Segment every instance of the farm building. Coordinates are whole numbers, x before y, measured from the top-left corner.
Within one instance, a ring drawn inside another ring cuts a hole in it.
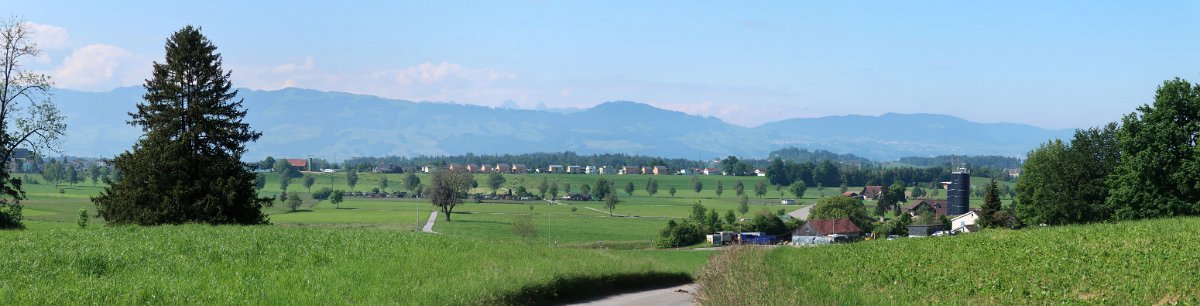
[[[951,231],[957,233],[970,232],[974,232],[978,231],[978,227],[976,224],[979,218],[979,214],[976,211],[972,210],[967,213],[957,216],[951,219]]]
[[[421,171],[425,173],[430,173],[435,171],[438,169],[437,166],[431,165],[425,165],[427,166],[422,166]]]
[[[864,199],[871,200],[877,200],[881,196],[884,191],[883,186],[865,186],[863,190],[859,193]]]
[[[842,194],[842,195],[848,197],[855,198],[859,198],[859,194],[855,192],[849,191],[847,191]]]
[[[304,159],[285,159],[291,169],[295,171],[308,171],[308,160]]]
[[[667,167],[663,166],[654,166],[652,170],[653,174],[656,175],[668,175],[669,171]]]
[[[941,224],[937,224],[921,225],[915,224],[908,226],[908,233],[909,237],[924,237],[929,236],[934,233],[943,230],[942,226]]]
[[[620,168],[619,174],[623,175],[627,175],[638,174],[640,170],[640,168],[635,166],[624,166]]]
[[[923,210],[929,210],[934,212],[934,218],[948,215],[948,206],[947,201],[943,200],[924,199],[915,201],[915,203],[906,207],[906,211],[913,217],[918,217]]]
[[[599,168],[599,174],[607,174],[609,175],[620,174],[620,169],[616,167],[604,166]]]
[[[510,173],[512,169],[512,168],[509,164],[503,163],[499,163],[492,169],[496,172],[501,173]]]
[[[703,173],[701,174],[706,175],[720,175],[722,174],[719,168],[706,168],[700,171]]]
[[[576,174],[578,174],[583,173],[582,168],[583,167],[572,165],[571,166],[567,166],[565,169],[565,173]]]
[[[466,170],[466,169],[462,164],[452,163],[447,166],[449,170],[455,171],[460,170]]]
[[[584,173],[587,174],[596,174],[598,173],[598,169],[596,167],[592,166],[587,166],[585,167],[584,168]]]
[[[764,177],[768,174],[767,173],[766,169],[760,168],[755,168],[753,171],[753,173],[757,176]]]
[[[842,242],[857,239],[862,235],[861,229],[847,218],[839,218],[835,219],[830,219],[810,220],[792,232],[792,240],[793,244],[826,244],[836,242]]]
[[[547,173],[563,173],[564,169],[565,168],[561,165],[549,165],[547,168]]]
[[[947,192],[947,199],[949,207],[948,214],[953,215],[958,215],[967,213],[969,207],[970,185],[970,173],[968,169],[964,168],[959,168],[959,170],[951,173],[951,183]]]
[[[522,174],[527,173],[528,169],[525,164],[513,164],[512,167],[512,173],[518,174]]]
[[[796,203],[794,199],[782,199],[781,202],[782,205],[793,205]]]
[[[482,172],[480,166],[480,165],[471,164],[467,164],[465,167],[468,172],[473,173],[477,173]]]
[[[487,164],[481,164],[480,167],[480,171],[485,173],[489,173],[494,171],[494,166]]]

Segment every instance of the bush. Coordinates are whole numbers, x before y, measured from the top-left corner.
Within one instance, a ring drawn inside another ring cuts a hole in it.
[[[287,195],[286,204],[290,211],[296,211],[298,207],[302,204],[302,199],[295,193],[291,193]]]
[[[88,212],[86,208],[81,208],[78,212],[78,217],[77,222],[78,226],[82,229],[87,227],[89,221],[89,217]]]
[[[327,187],[324,187],[316,192],[312,193],[312,198],[315,200],[325,200],[329,198],[333,193],[334,192],[331,188]]]
[[[518,215],[513,218],[511,226],[512,232],[526,240],[537,237],[537,234],[533,219],[531,215]]]
[[[659,248],[670,248],[687,246],[697,244],[704,240],[704,234],[702,231],[702,225],[694,221],[685,221],[681,223],[677,223],[673,220],[669,220],[667,228],[662,230],[659,237],[655,241],[655,246]]]

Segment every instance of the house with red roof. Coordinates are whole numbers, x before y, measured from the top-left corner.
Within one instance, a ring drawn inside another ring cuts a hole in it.
[[[882,194],[886,190],[884,190],[883,186],[865,186],[863,190],[858,194],[867,200],[877,200]]]
[[[793,244],[827,244],[837,242],[845,242],[855,240],[862,236],[862,230],[848,218],[838,218],[834,219],[828,219],[810,220],[792,232],[792,240]]]
[[[286,159],[286,161],[291,168],[296,171],[308,171],[308,160],[304,159]]]

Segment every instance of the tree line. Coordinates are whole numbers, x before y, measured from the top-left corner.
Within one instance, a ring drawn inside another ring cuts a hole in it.
[[[1200,150],[1196,147],[1200,134],[1200,86],[1179,78],[1165,81],[1156,90],[1152,104],[1143,104],[1117,121],[1100,127],[1077,130],[1070,141],[1055,139],[1039,146],[1028,154],[1023,172],[1017,184],[1018,201],[1016,210],[1019,218],[1029,224],[1046,224],[1050,225],[1116,221],[1178,216],[1200,215]]]

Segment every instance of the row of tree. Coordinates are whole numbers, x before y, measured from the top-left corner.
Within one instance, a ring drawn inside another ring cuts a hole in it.
[[[1200,150],[1197,145],[1200,137],[1200,85],[1178,78],[1164,82],[1156,91],[1153,104],[1144,104],[1122,118],[1119,124],[1115,122],[1104,126],[1076,131],[1071,141],[1052,140],[1030,151],[1017,186],[1018,200],[1017,215],[1029,224],[1066,224],[1141,219],[1176,216],[1200,215]]]

